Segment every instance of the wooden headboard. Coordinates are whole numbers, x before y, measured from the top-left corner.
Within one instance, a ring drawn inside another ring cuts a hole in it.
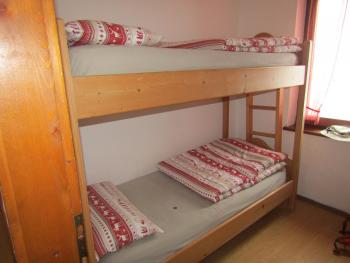
[[[253,37],[273,37],[273,35],[267,32],[262,32],[257,34]]]

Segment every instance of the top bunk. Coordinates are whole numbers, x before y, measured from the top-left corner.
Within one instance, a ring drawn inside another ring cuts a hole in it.
[[[268,53],[234,52],[222,52],[207,50],[169,49],[165,48],[109,46],[90,45],[68,48],[63,20],[58,19],[58,28],[65,79],[67,87],[68,97],[74,98],[77,119],[83,119],[186,103],[278,89],[288,87],[303,85],[305,77],[305,65],[310,43],[304,43],[301,59],[296,53]]]
[[[102,75],[138,73],[148,73],[170,71],[176,71],[225,69],[229,69],[247,67],[262,67],[285,66],[291,66],[298,65],[299,59],[297,53],[268,53],[246,52],[227,52],[214,50],[196,49],[189,49],[163,48],[143,46],[96,45],[84,45],[70,47],[69,52],[72,74],[75,77],[83,76]]]

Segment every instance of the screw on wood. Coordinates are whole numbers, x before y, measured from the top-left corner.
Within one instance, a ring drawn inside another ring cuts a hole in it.
[[[54,259],[55,258],[59,258],[60,254],[60,252],[59,251],[55,251],[53,254]]]

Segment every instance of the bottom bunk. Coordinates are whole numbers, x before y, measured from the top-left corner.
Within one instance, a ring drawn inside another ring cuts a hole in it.
[[[160,172],[156,172],[133,180],[117,186],[119,190],[123,192],[132,203],[145,214],[157,225],[164,230],[164,233],[157,233],[142,240],[139,240],[115,253],[109,255],[101,259],[102,263],[123,262],[186,262],[193,262],[198,261],[230,239],[252,223],[289,197],[292,191],[292,181],[286,182],[286,172],[283,170],[274,174],[255,185],[215,204],[207,200]],[[205,239],[210,234],[210,241]],[[249,210],[246,214],[244,210]]]

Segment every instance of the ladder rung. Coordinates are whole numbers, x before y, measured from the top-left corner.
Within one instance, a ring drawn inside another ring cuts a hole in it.
[[[275,134],[273,133],[269,133],[256,131],[252,131],[252,135],[262,136],[264,137],[268,137],[275,138]]]
[[[275,106],[271,106],[257,105],[253,105],[249,106],[253,109],[266,110],[276,111],[276,107]]]

